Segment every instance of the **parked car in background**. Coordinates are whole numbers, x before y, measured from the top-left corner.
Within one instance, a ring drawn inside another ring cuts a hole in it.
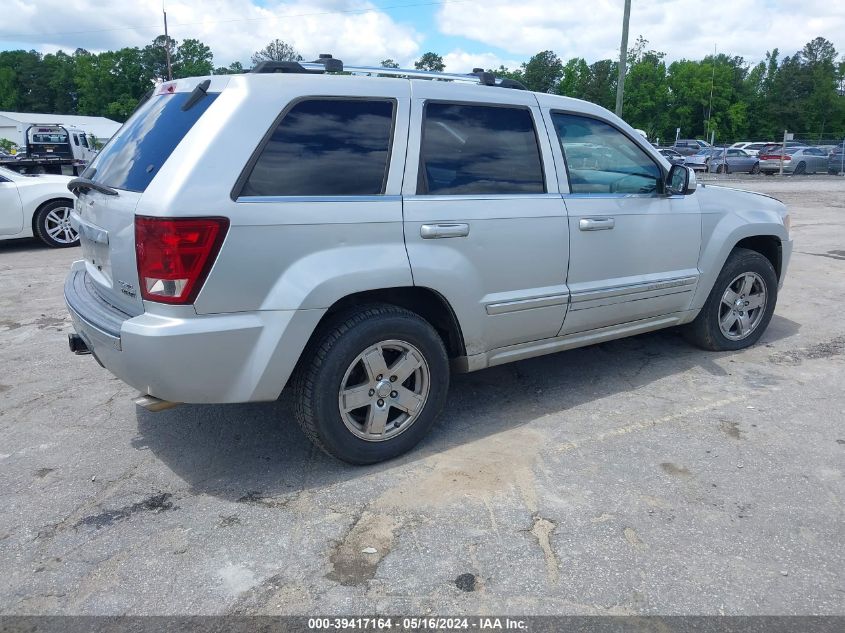
[[[685,156],[691,155],[695,154],[704,149],[708,149],[712,147],[710,144],[703,140],[699,139],[678,139],[670,148]]]
[[[745,151],[752,156],[757,156],[759,151],[768,145],[775,144],[771,141],[766,142],[738,142],[731,145],[729,149],[740,149]]]
[[[794,174],[809,174],[827,171],[829,162],[827,154],[818,148],[810,147],[788,147],[783,154],[783,172]],[[765,174],[770,175],[779,172],[781,164],[781,154],[780,149],[759,155],[760,171]]]
[[[773,154],[777,153],[779,155],[782,148],[790,149],[808,147],[805,143],[796,141],[789,141],[785,143],[777,142],[769,143],[758,149],[758,156],[762,156],[764,154]]]
[[[24,175],[0,166],[0,240],[36,236],[47,245],[53,247],[65,247],[74,246],[79,243],[78,233],[70,226],[70,217],[73,207],[73,197],[66,187],[72,178],[67,176],[53,175]]]
[[[710,162],[712,158],[723,153],[724,149],[712,148],[706,148],[708,149],[703,149],[696,153],[685,157],[685,165],[697,171],[707,171],[709,168]]]
[[[759,173],[760,166],[758,158],[741,149],[728,148],[724,151],[717,152],[709,161],[709,171],[719,173],[749,173],[754,174]]]
[[[658,148],[658,151],[672,163],[681,165],[685,164],[685,157],[676,151],[672,149],[668,148]]]
[[[845,173],[845,150],[841,145],[834,151],[828,155],[828,173],[833,174]]]

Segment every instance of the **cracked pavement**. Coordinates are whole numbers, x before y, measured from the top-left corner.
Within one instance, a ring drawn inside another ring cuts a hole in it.
[[[0,243],[0,475],[3,509],[0,519],[0,612],[6,614],[681,614],[845,614],[843,475],[845,448],[845,321],[842,317],[845,275],[845,178],[738,179],[727,184],[769,192],[791,206],[795,253],[775,316],[759,345],[739,353],[709,353],[687,346],[675,331],[660,332],[454,377],[447,408],[432,433],[413,453],[374,467],[351,467],[326,457],[307,442],[292,419],[290,402],[217,406],[184,406],[154,414],[131,404],[134,392],[88,358],[67,352],[70,323],[62,302],[63,278],[77,250],[49,250],[30,240]]]

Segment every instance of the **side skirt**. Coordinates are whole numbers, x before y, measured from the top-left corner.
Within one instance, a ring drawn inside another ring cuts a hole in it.
[[[689,310],[635,321],[562,336],[493,349],[485,353],[455,358],[452,362],[452,369],[457,373],[467,373],[507,363],[559,352],[644,333],[690,322],[697,316],[699,310]]]

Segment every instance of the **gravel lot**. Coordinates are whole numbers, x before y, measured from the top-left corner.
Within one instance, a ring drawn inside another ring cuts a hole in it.
[[[708,353],[689,347],[671,330],[454,377],[448,409],[433,433],[415,452],[387,464],[359,469],[333,461],[311,447],[292,420],[289,401],[258,405],[184,406],[154,415],[133,406],[134,393],[89,358],[67,352],[69,325],[62,298],[63,277],[77,250],[51,251],[32,241],[0,242],[0,472],[3,508],[0,523],[0,614],[304,614],[308,613],[387,614],[845,614],[843,471],[845,448],[845,178],[756,178],[727,180],[733,186],[764,191],[791,205],[796,249],[776,314],[760,345],[739,353]]]

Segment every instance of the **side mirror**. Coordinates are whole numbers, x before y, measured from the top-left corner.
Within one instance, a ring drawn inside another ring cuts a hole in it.
[[[687,195],[695,193],[697,186],[695,173],[691,168],[678,164],[674,164],[670,169],[666,185],[666,192],[671,195]]]

